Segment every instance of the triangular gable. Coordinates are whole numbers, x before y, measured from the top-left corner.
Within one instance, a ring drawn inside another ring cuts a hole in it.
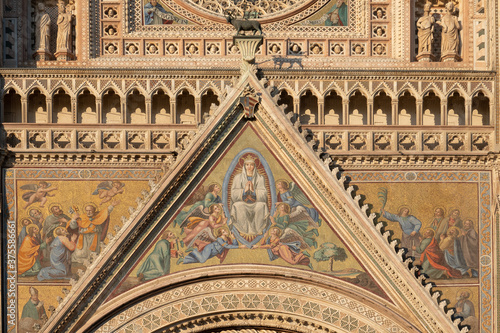
[[[383,309],[381,316],[406,331],[452,332],[458,330],[450,319],[452,312],[444,313],[445,302],[437,303],[438,294],[429,295],[431,284],[422,287],[422,281],[415,278],[414,272],[405,267],[409,262],[401,263],[403,251],[394,252],[395,241],[388,245],[380,233],[381,224],[373,225],[373,215],[366,217],[367,204],[359,208],[360,197],[351,198],[352,188],[345,190],[343,178],[337,179],[338,169],[330,170],[328,159],[322,162],[304,139],[305,131],[302,136],[276,106],[269,93],[252,73],[246,72],[235,87],[230,91],[214,115],[180,155],[161,184],[131,224],[124,226],[124,231],[93,266],[93,270],[72,289],[71,294],[80,296],[68,298],[61,311],[52,316],[46,327],[55,332],[74,330],[96,329],[120,311],[135,305],[134,311],[139,318],[144,307],[138,303],[145,297],[141,293],[133,292],[123,294],[102,306],[137,261],[137,256],[147,252],[168,221],[175,217],[180,207],[202,181],[214,162],[223,154],[229,144],[234,141],[249,120],[276,159],[286,166],[287,173],[299,184],[310,200],[348,248],[361,260],[367,272],[387,295],[391,302],[378,297],[372,298],[367,296],[361,303],[369,309]],[[260,275],[259,270],[268,274],[271,270],[262,265],[229,265],[208,273],[206,268],[193,269],[191,273],[176,274],[158,279],[146,285],[151,297],[190,279],[194,280],[196,276],[215,276],[219,274],[249,274]],[[303,281],[321,281],[325,285],[336,289],[340,294],[355,297],[365,297],[352,292],[358,287],[349,288],[346,284],[318,273],[284,267],[278,271],[274,270],[277,281],[286,277],[302,277]],[[261,102],[253,120],[244,118],[243,108],[239,104],[239,98],[244,91],[248,93],[254,91]],[[322,318],[339,329],[348,317],[333,320],[336,309],[325,310]],[[186,309],[182,314],[195,316],[200,314]],[[358,320],[353,313],[351,319]],[[189,301],[193,307],[196,301]],[[256,304],[251,302],[241,302],[245,304]]]
[[[189,269],[222,264],[264,264],[300,268],[323,273],[346,281],[384,298],[389,299],[366,271],[360,261],[335,233],[330,222],[325,220],[308,195],[287,170],[287,165],[278,160],[253,127],[249,121],[207,173],[190,197],[183,204],[174,218],[166,222],[166,226],[145,253],[141,255],[126,277],[112,294],[111,299],[131,288],[136,288],[148,281],[162,277],[170,273],[180,272]],[[262,188],[263,199],[259,209],[253,196],[246,198],[233,198],[231,191],[239,191],[244,159],[255,161],[257,174],[263,181]],[[218,252],[209,253],[214,246],[218,246],[216,234],[218,227],[229,226],[231,232],[229,241],[244,247],[222,249]],[[254,213],[252,221],[237,215],[244,213]],[[265,219],[257,219],[260,212]]]

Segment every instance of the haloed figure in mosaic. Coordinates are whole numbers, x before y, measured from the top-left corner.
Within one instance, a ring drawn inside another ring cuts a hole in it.
[[[258,173],[256,165],[258,158],[252,154],[248,154],[243,157],[243,167],[241,173],[235,175],[231,190],[231,220],[232,224],[241,234],[252,235],[256,235],[261,234],[268,224],[269,207],[267,206],[268,194],[265,184],[265,179],[262,175]]]

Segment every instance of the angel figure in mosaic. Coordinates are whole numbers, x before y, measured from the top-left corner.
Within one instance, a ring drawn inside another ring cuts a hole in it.
[[[278,202],[275,213],[270,218],[272,225],[279,227],[282,231],[287,231],[287,229],[291,229],[300,236],[300,240],[309,247],[317,247],[317,243],[315,237],[319,236],[317,229],[315,228],[308,230],[309,226],[317,227],[316,223],[310,219],[303,219],[304,216],[298,215],[292,216],[290,213],[290,204],[283,202]]]
[[[116,195],[118,194],[122,194],[124,191],[125,184],[119,181],[106,181],[99,183],[96,189],[92,194],[93,195],[99,195],[99,198],[102,199],[101,204],[108,202]]]
[[[208,208],[208,214],[205,213],[201,205],[197,207],[185,221],[180,225],[186,235],[183,240],[183,243],[189,247],[190,247],[195,239],[203,232],[211,234],[216,228],[226,225],[227,219],[225,216],[222,205],[221,203],[215,203]]]
[[[51,188],[51,184],[45,181],[41,181],[37,184],[29,184],[21,186],[21,190],[29,190],[23,194],[22,197],[27,203],[24,207],[24,209],[28,208],[31,205],[37,202],[41,204],[38,205],[43,208],[47,201],[47,197],[53,197],[54,195],[49,193],[58,189],[57,186]]]
[[[288,263],[294,265],[305,265],[312,269],[312,265],[308,254],[304,251],[310,247],[303,241],[303,239],[297,232],[292,229],[288,228],[284,230],[281,229],[277,226],[272,226],[268,232],[268,237],[264,237],[259,244],[254,245],[251,249],[267,249],[269,257],[271,261],[281,258]]]
[[[184,258],[180,258],[177,262],[177,264],[184,263],[182,264],[197,263],[203,263],[214,257],[218,257],[221,264],[224,261],[230,249],[246,248],[246,245],[240,245],[234,237],[234,236],[226,225],[216,228],[214,234],[211,238],[209,233],[206,233],[207,239],[205,240],[197,239],[193,244],[196,248],[189,253]]]
[[[307,220],[310,226],[317,227],[321,225],[321,221],[319,217],[319,214],[316,209],[308,207],[311,203],[298,186],[293,182],[289,182],[285,180],[278,180],[276,183],[278,193],[276,206],[281,202],[287,203],[290,207],[290,218],[293,220]]]
[[[192,205],[187,211],[181,211],[175,219],[174,222],[174,226],[183,224],[188,218],[192,216],[203,217],[208,214],[209,215],[208,209],[212,204],[223,203],[220,196],[221,190],[221,186],[217,183],[211,183],[208,187],[200,186],[186,202],[186,206]],[[201,215],[202,212],[205,215]]]

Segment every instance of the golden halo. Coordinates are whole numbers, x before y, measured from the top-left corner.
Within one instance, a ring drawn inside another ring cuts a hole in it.
[[[56,227],[53,232],[53,236],[54,238],[58,237],[57,232],[57,230],[61,229],[66,230],[66,228],[59,226],[61,227]]]
[[[216,237],[220,237],[222,233],[222,229],[227,230],[228,233],[230,233],[230,231],[228,227],[229,226],[223,225],[225,226],[221,226],[215,229],[214,234]]]
[[[397,212],[398,216],[403,208],[404,208],[408,209],[409,213],[408,211],[408,215],[410,215],[411,211],[410,207],[408,205],[404,204],[400,206],[399,205]]]
[[[35,224],[31,223],[33,224],[29,224],[26,228],[26,230],[29,234],[29,230],[32,228],[36,228],[37,230],[38,231],[39,231],[39,227]]]
[[[446,209],[444,207],[440,206],[436,207],[434,207],[434,213],[435,211],[435,210],[440,209],[443,211],[443,217],[447,216],[446,215]]]
[[[33,224],[31,219],[27,217],[20,219],[20,225],[23,225],[23,221],[27,220],[27,221],[31,222],[26,226],[30,226],[28,225]]]
[[[472,291],[470,289],[466,288],[462,289],[457,290],[456,296],[457,294],[457,296],[461,293],[465,291],[466,292],[469,294],[469,298],[468,296],[469,300],[473,295]]]
[[[62,209],[62,205],[59,203],[55,202],[55,203],[50,204],[48,209],[50,214],[51,212],[52,214],[52,208],[56,206],[57,206],[61,209]]]
[[[456,230],[457,232],[457,236],[460,235],[460,229],[458,227],[452,226],[448,228],[448,231],[452,230]]]
[[[432,231],[433,235],[432,237],[434,237],[436,232],[435,231],[433,228],[429,227],[426,227],[428,228],[424,228],[422,231],[422,234],[425,234],[425,231],[429,230]]]
[[[82,211],[85,212],[85,208],[88,206],[93,206],[95,208],[95,212],[98,212],[99,209],[98,208],[97,204],[96,204],[92,202],[89,202],[85,203],[82,207]]]
[[[274,226],[270,228],[269,231],[270,232],[272,231],[270,230],[276,229],[278,230],[277,235],[279,237],[281,236],[282,232],[282,231],[279,227],[275,226]]]
[[[451,216],[451,213],[456,210],[459,212],[459,217],[461,214],[460,210],[459,208],[451,207],[450,207],[448,211],[448,216]]]
[[[32,216],[28,213],[30,213],[30,211],[34,210],[38,210],[41,214],[42,212],[39,208],[33,207],[29,207],[28,209],[27,207],[26,213],[28,216]]]
[[[278,207],[282,205],[285,206],[285,210],[289,215],[290,211],[290,205],[288,203],[282,202],[278,202],[277,204],[277,208]]]
[[[287,187],[288,188],[289,188],[289,184],[290,182],[288,180],[284,179],[280,179],[276,181],[275,180],[276,187],[277,185],[277,184],[281,182],[286,183]]]

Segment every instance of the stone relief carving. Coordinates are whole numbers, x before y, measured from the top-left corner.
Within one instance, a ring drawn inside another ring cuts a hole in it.
[[[49,14],[46,11],[44,3],[38,3],[37,7],[38,11],[37,11],[35,20],[36,26],[36,45],[35,49],[39,52],[49,53],[50,39],[50,26],[51,22]]]
[[[456,15],[456,11],[453,2],[448,2],[445,6],[447,12],[442,16],[441,20],[436,22],[438,24],[442,26],[441,55],[441,61],[456,61],[460,59],[459,54],[459,32],[461,28]]]
[[[426,3],[424,7],[424,15],[418,19],[417,23],[418,35],[418,52],[417,59],[424,61],[430,61],[432,48],[435,19],[429,14],[431,6],[431,3]]]

